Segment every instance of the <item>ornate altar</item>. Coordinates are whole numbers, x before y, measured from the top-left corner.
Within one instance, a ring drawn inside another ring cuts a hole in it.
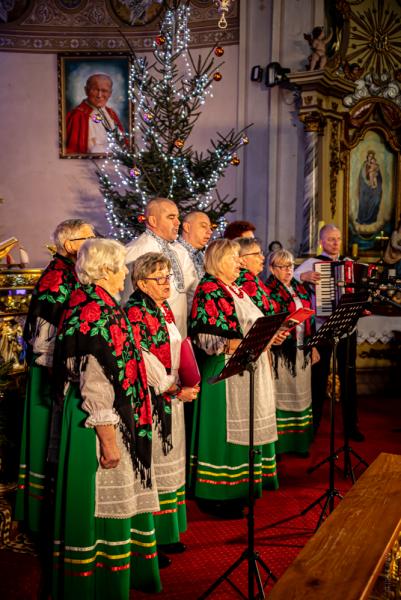
[[[298,115],[304,126],[305,161],[304,165],[303,236],[301,247],[304,255],[312,254],[316,248],[319,222],[334,222],[342,229],[344,238],[344,253],[376,261],[383,248],[383,242],[391,233],[400,214],[401,134],[401,55],[399,48],[401,41],[401,3],[390,0],[337,0],[335,9],[327,17],[327,30],[331,31],[330,41],[327,45],[328,60],[324,69],[291,73],[289,79],[299,92]]]

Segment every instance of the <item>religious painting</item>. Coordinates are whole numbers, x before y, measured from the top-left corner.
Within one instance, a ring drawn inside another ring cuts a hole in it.
[[[125,55],[81,55],[70,55],[58,55],[59,117],[59,146],[61,158],[97,158],[108,155],[109,149],[109,142],[113,137],[113,133],[129,133],[131,129],[131,107],[128,94],[129,76],[129,57]]]
[[[397,162],[395,154],[387,144],[384,138],[376,130],[368,130],[356,147],[350,151],[348,214],[348,249],[350,253],[357,243],[359,255],[379,256],[383,245],[383,237],[388,237],[393,230],[396,216]]]

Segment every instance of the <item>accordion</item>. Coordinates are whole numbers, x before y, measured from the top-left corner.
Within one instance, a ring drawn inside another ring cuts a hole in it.
[[[314,270],[319,273],[321,277],[319,282],[315,284],[316,306],[316,316],[321,317],[330,316],[337,306],[342,295],[346,293],[353,293],[358,286],[362,286],[364,281],[366,282],[369,275],[369,265],[362,263],[358,263],[347,259],[343,261],[328,261],[316,262],[314,265]]]

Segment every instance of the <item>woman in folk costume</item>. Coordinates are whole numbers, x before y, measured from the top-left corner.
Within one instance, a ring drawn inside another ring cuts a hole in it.
[[[261,242],[256,238],[237,238],[235,241],[239,244],[240,248],[239,253],[242,265],[239,276],[236,281],[236,284],[245,291],[254,303],[262,312],[266,316],[281,312],[280,307],[270,297],[270,293],[259,276],[263,270],[265,258],[261,248]]]
[[[186,530],[185,479],[185,432],[183,402],[192,402],[197,396],[200,387],[179,387],[178,371],[180,360],[181,336],[174,322],[174,316],[167,302],[170,292],[170,280],[171,262],[162,253],[149,252],[138,258],[133,265],[132,280],[134,292],[126,305],[126,312],[132,326],[135,339],[142,348],[153,405],[153,440],[152,455],[160,506],[160,510],[154,514],[157,544],[160,552],[172,553],[183,552],[186,546],[180,541],[180,534]],[[159,552],[159,561],[164,557]],[[164,559],[162,565],[167,564]]]
[[[43,538],[47,529],[47,508],[49,488],[49,470],[47,460],[52,404],[51,392],[54,346],[58,327],[64,310],[67,305],[72,291],[76,286],[75,261],[78,250],[86,239],[95,237],[92,225],[82,220],[75,219],[61,222],[54,231],[53,238],[56,248],[56,253],[44,271],[33,291],[24,330],[24,338],[28,346],[28,353],[30,360],[21,444],[20,467],[16,500],[15,519],[24,521],[25,526],[33,533]]]
[[[308,319],[292,330],[282,345],[273,349],[277,416],[278,440],[276,447],[277,453],[292,452],[307,453],[313,436],[312,423],[311,384],[311,363],[319,358],[316,350],[298,348],[308,342],[312,334],[313,319]],[[299,308],[312,308],[308,292],[293,276],[294,264],[294,257],[288,250],[279,250],[270,254],[269,265],[272,274],[266,283],[271,299],[279,305],[281,312],[292,312]]]
[[[242,376],[236,375],[211,386],[208,382],[210,377],[220,373],[229,356],[233,353],[256,320],[263,315],[247,294],[235,284],[240,272],[239,245],[233,241],[219,238],[209,245],[205,254],[205,275],[196,290],[189,325],[192,339],[202,352],[201,367],[202,377],[200,397],[194,408],[194,423],[191,448],[191,483],[196,497],[204,507],[222,516],[236,518],[241,517],[248,491],[249,413],[249,376],[247,372]],[[271,371],[266,352],[258,360],[255,375],[255,447],[264,450],[255,456],[255,493],[260,495],[262,490],[262,480],[266,478],[273,489],[278,487],[274,444],[277,439],[273,385]]]
[[[135,342],[129,322],[116,297],[122,289],[126,272],[124,247],[114,240],[100,239],[86,241],[79,252],[76,267],[77,277],[82,285],[73,292],[57,340],[54,363],[57,386],[57,400],[63,408],[55,499],[55,524],[54,529],[52,598],[92,600],[128,600],[131,587],[149,591],[161,590],[152,512],[159,510],[157,491],[151,468],[152,437],[151,430],[151,408],[144,365],[140,349]]]

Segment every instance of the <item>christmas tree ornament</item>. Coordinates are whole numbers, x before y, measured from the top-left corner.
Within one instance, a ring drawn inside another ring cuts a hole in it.
[[[214,73],[213,78],[216,82],[221,81],[222,77],[222,74],[218,71]]]
[[[140,169],[136,166],[134,166],[129,172],[131,176],[136,178],[139,177],[140,177],[141,173]]]
[[[141,214],[137,216],[137,221],[140,223],[144,223],[146,220],[146,216],[143,214]]]
[[[180,150],[184,145],[184,141],[181,139],[176,139],[174,143],[175,147],[179,148]]]
[[[143,120],[148,123],[152,122],[154,118],[154,117],[153,113],[149,112],[144,112],[143,115]]]
[[[217,46],[214,51],[215,55],[218,57],[220,57],[224,55],[224,51],[223,47],[219,46]]]
[[[240,160],[238,156],[235,153],[230,161],[230,162],[232,165],[237,166],[240,164]]]
[[[161,34],[156,37],[156,43],[158,46],[162,46],[166,41],[166,37],[165,36]]]
[[[240,142],[240,144],[243,145],[247,145],[249,143],[249,139],[247,135],[245,134],[241,137]]]
[[[91,117],[92,121],[96,123],[100,123],[102,120],[102,116],[98,113],[94,113]]]

